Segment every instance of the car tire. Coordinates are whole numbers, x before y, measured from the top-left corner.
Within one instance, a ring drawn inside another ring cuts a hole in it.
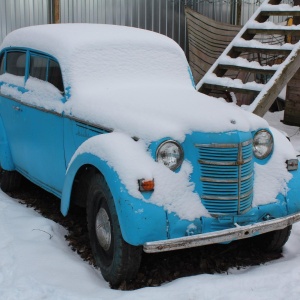
[[[253,238],[256,247],[265,252],[280,252],[282,251],[282,247],[285,245],[289,238],[291,232],[292,226],[289,226],[285,228],[280,230],[279,230],[266,233]]]
[[[88,229],[91,247],[96,264],[100,269],[105,280],[109,282],[113,288],[117,287],[124,281],[128,281],[134,278],[138,271],[140,264],[142,252],[142,247],[137,246],[133,246],[125,242],[122,235],[115,206],[113,198],[105,179],[100,174],[96,174],[91,177],[88,191],[87,200],[87,215]]]
[[[15,191],[19,189],[21,185],[22,179],[23,178],[22,175],[15,171],[8,171],[1,169],[1,181],[0,186],[3,192],[6,192],[4,193]]]

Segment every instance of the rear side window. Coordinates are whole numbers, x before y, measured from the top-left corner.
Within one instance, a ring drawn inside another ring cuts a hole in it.
[[[5,53],[1,54],[0,59],[0,75],[4,73],[4,54]]]
[[[52,84],[56,87],[62,92],[64,91],[63,81],[62,79],[62,75],[60,67],[58,63],[52,60],[50,60],[48,74],[48,82]]]
[[[44,81],[47,81],[53,85],[63,93],[64,89],[61,70],[59,64],[55,61],[52,59],[48,57],[36,54],[31,54],[30,59],[30,65],[29,76],[34,77]]]
[[[21,76],[25,76],[26,58],[26,53],[24,52],[7,52],[6,59],[6,72],[14,75]]]
[[[31,56],[30,61],[30,68],[29,72],[30,76],[46,81],[47,79],[47,68],[49,59],[45,57],[39,56]]]

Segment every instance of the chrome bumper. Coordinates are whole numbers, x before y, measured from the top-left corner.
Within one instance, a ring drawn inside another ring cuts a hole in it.
[[[243,226],[238,226],[235,228],[223,230],[220,231],[183,237],[160,241],[148,242],[143,245],[143,248],[146,253],[152,253],[176,250],[207,245],[225,242],[247,238],[260,234],[266,233],[272,231],[279,230],[291,225],[296,222],[300,221],[300,212],[295,214],[284,217],[261,222],[255,224]]]

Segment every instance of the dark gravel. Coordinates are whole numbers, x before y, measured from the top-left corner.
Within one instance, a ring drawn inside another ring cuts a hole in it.
[[[226,245],[214,245],[177,251],[154,254],[143,254],[141,266],[136,279],[130,282],[124,282],[119,286],[114,288],[125,290],[131,290],[145,287],[158,286],[164,283],[172,281],[178,278],[201,274],[227,273],[230,268],[244,268],[248,266],[259,265],[281,257],[282,253],[264,253],[259,250],[254,248],[250,239],[236,242]],[[63,217],[60,212],[60,203],[59,199],[27,181],[23,185],[19,192],[10,193],[11,197],[19,199],[20,203],[33,208],[45,217],[50,219],[62,225],[69,231],[65,237],[67,242],[73,251],[77,252],[84,261],[88,261],[92,265],[94,265],[87,232],[85,210],[82,208],[76,207],[72,207],[67,217]]]

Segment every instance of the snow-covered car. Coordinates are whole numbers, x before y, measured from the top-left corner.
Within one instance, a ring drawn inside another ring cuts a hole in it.
[[[300,220],[299,173],[295,151],[286,137],[272,127],[263,119],[221,99],[209,97],[196,91],[189,65],[181,48],[171,39],[153,32],[120,26],[88,24],[63,24],[27,27],[10,33],[3,42],[0,49],[0,160],[3,171],[1,189],[6,192],[18,187],[22,175],[61,199],[61,213],[67,215],[70,205],[75,204],[86,207],[89,236],[94,257],[105,279],[114,285],[134,277],[139,268],[142,251],[151,252],[167,251],[216,243],[225,243],[253,236],[259,246],[269,251],[280,250],[289,237],[292,224]]]

